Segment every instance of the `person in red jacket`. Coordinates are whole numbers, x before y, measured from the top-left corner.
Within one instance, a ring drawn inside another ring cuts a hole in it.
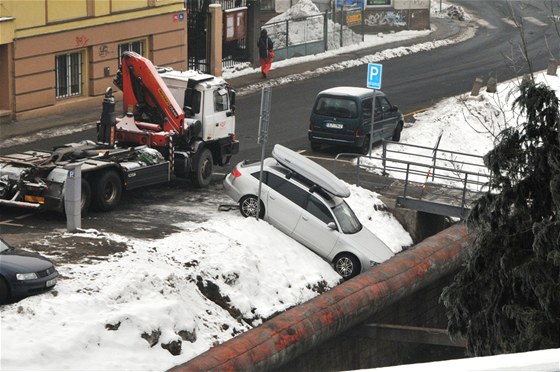
[[[268,37],[266,29],[262,29],[257,44],[259,50],[259,54],[261,67],[261,73],[263,78],[267,78],[267,75],[271,67],[273,55],[273,44],[272,40]]]

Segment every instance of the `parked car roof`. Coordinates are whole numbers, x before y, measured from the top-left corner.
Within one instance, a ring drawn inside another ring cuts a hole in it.
[[[358,96],[373,96],[373,90],[368,88],[358,87],[340,86],[342,87],[335,87],[324,90],[318,94],[326,94],[351,97]],[[385,95],[382,91],[376,89],[376,95]]]
[[[346,184],[323,167],[298,153],[281,145],[277,144],[273,147],[272,156],[283,166],[290,169],[323,189],[329,193],[339,197],[346,197],[350,196],[350,190]]]

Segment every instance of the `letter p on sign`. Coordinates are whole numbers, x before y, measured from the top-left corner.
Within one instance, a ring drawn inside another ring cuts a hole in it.
[[[369,63],[368,65],[367,80],[367,87],[369,88],[376,89],[380,89],[381,87],[382,73],[382,65],[380,64]]]

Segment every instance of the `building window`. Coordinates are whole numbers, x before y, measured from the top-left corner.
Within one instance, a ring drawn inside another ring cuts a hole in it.
[[[142,56],[144,56],[145,50],[144,40],[138,40],[136,41],[119,44],[118,49],[119,61],[119,65],[121,64],[122,54],[126,51],[132,51],[137,53]]]
[[[366,5],[367,7],[378,6],[390,6],[392,2],[392,0],[366,0]]]
[[[65,54],[56,56],[55,66],[56,80],[56,98],[63,98],[82,95],[83,67],[82,56],[82,52]]]

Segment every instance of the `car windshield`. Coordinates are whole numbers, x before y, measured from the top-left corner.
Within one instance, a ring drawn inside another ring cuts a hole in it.
[[[2,253],[6,251],[10,250],[10,248],[4,241],[0,239],[0,253]]]
[[[358,232],[362,229],[362,225],[352,210],[343,199],[339,204],[332,208],[334,214],[341,228],[343,233],[348,234],[353,234]]]

